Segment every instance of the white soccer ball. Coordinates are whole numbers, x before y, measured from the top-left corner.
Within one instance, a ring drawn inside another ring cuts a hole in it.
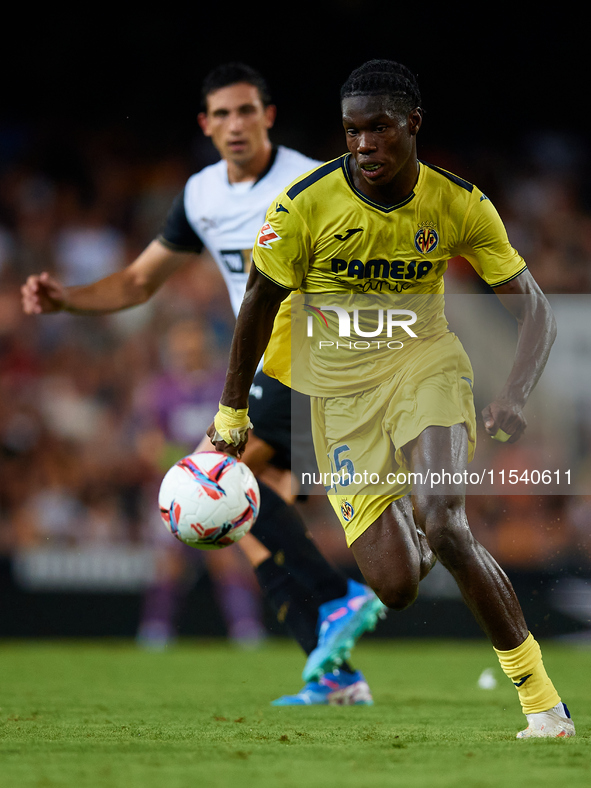
[[[260,506],[260,495],[258,485],[252,472],[245,464],[226,454],[214,451],[205,451],[186,456],[175,464],[165,475],[159,491],[159,505],[162,518],[167,528],[175,537],[188,546],[206,550],[220,549],[238,541],[249,531],[257,518]]]

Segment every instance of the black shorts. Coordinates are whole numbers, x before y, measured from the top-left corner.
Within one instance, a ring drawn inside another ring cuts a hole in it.
[[[274,449],[275,454],[270,463],[281,469],[291,469],[300,482],[302,472],[314,473],[317,467],[315,459],[311,433],[310,401],[308,396],[292,390],[277,380],[266,375],[262,372],[257,372],[249,393],[249,416],[254,426],[253,433]]]

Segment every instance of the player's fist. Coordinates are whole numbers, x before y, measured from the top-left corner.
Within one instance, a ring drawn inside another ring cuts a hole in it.
[[[493,402],[481,411],[486,432],[493,438],[502,442],[514,443],[521,437],[527,426],[527,422],[519,405],[500,400]]]
[[[65,288],[55,279],[46,272],[39,275],[32,275],[27,278],[26,282],[21,288],[21,298],[23,311],[27,314],[39,314],[60,311],[64,308],[66,300],[65,295]]]
[[[243,452],[249,435],[246,435],[245,440],[239,445],[232,443],[228,443],[222,439],[218,432],[214,423],[212,423],[206,432],[215,450],[221,452],[240,458]]]
[[[217,451],[224,452],[239,458],[243,452],[248,439],[248,432],[253,426],[248,416],[248,407],[236,409],[220,403],[218,412],[215,417],[214,421],[207,431],[207,435],[211,440]]]

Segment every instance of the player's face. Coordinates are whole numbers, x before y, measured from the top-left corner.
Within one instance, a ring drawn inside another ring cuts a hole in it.
[[[246,83],[237,83],[212,92],[207,97],[207,112],[199,114],[199,122],[204,133],[209,136],[222,157],[237,164],[245,164],[260,154],[261,150],[269,145],[268,131],[274,123],[276,109],[272,106],[265,107],[262,102],[257,87]]]
[[[352,156],[351,174],[357,188],[371,198],[393,202],[405,198],[412,190],[417,179],[418,167],[416,156],[416,136],[421,124],[421,110],[413,110],[408,116],[396,110],[389,98],[385,96],[358,96],[344,99],[342,105],[342,115],[348,148]]]

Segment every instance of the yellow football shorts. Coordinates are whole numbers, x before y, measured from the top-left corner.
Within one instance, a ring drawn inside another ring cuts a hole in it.
[[[409,493],[412,488],[406,473],[410,470],[403,448],[429,426],[451,426],[458,423],[466,424],[469,442],[469,461],[473,458],[476,441],[476,420],[472,393],[473,373],[470,362],[458,338],[452,332],[434,341],[424,341],[400,371],[372,389],[348,396],[324,398],[311,397],[312,428],[316,457],[329,500],[344,528],[347,542],[349,546],[375,521],[391,502]]]

